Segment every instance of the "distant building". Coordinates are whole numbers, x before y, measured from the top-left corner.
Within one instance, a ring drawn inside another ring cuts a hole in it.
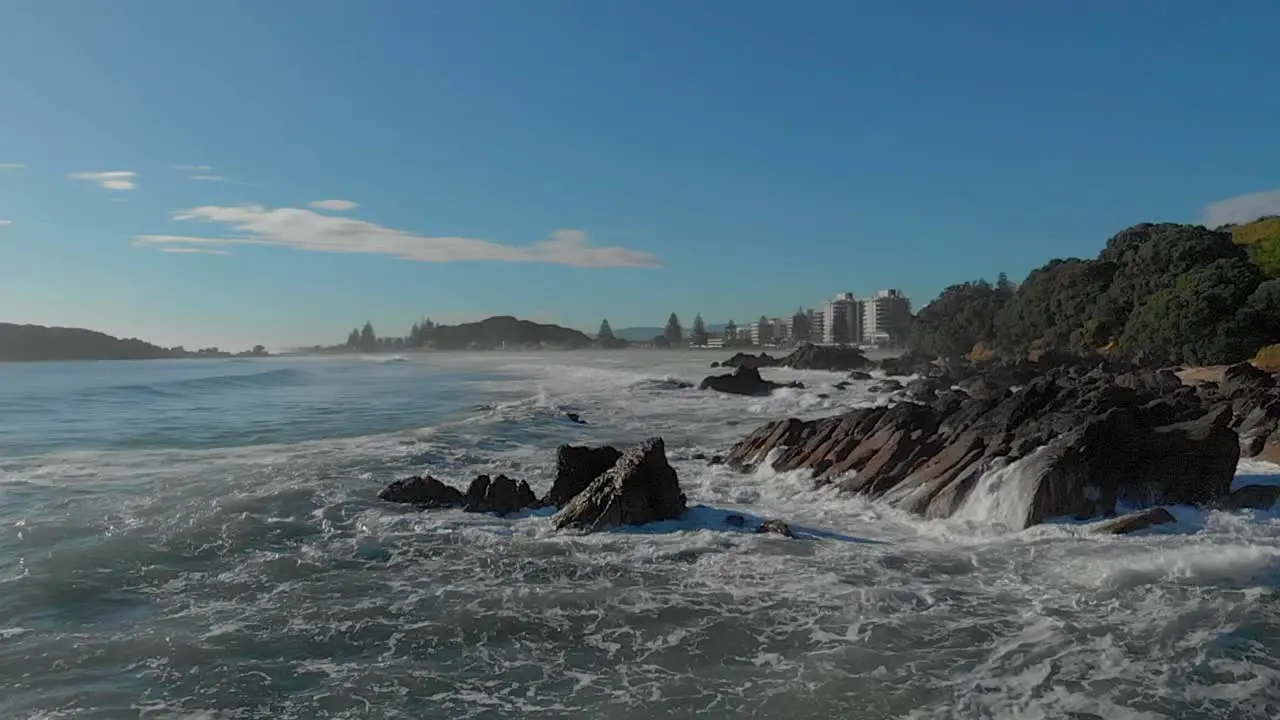
[[[857,344],[862,342],[863,334],[862,330],[863,312],[860,303],[852,293],[844,292],[825,302],[821,336],[824,343],[831,344]]]
[[[706,344],[702,346],[708,349],[720,349],[726,346],[725,345],[726,339],[718,335],[709,335],[706,340]]]
[[[901,290],[889,289],[879,291],[862,303],[862,342],[867,344],[884,345],[890,344],[900,337],[902,331],[909,325],[911,314],[910,301]]]
[[[774,332],[773,323],[766,318],[762,317],[758,321],[753,323],[749,326],[750,330],[750,340],[752,344],[759,346],[771,344],[774,338]]]
[[[790,316],[785,317],[776,317],[771,319],[773,342],[781,344],[791,342],[794,338],[794,319]]]
[[[809,325],[809,340],[813,342],[824,342],[825,313],[816,311],[808,308],[805,312]]]

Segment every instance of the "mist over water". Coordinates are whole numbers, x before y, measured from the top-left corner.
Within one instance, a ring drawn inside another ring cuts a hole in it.
[[[837,391],[838,374],[770,370],[767,375],[808,385],[766,398],[741,398],[676,388],[670,380],[699,381],[718,354],[623,352],[205,361],[0,365],[0,717],[721,718],[1280,718],[1280,517],[1270,512],[1221,513],[1174,507],[1178,525],[1130,537],[1096,537],[1067,522],[1011,533],[997,523],[1017,478],[989,478],[990,494],[952,521],[924,521],[871,502],[816,489],[801,475],[737,474],[693,458],[721,451],[758,424],[784,416],[817,417],[875,401],[862,382]],[[377,501],[385,482],[422,471],[462,486],[479,472],[502,472],[548,490],[559,443],[627,443],[662,434],[693,509],[684,522],[588,536],[553,533],[545,514],[503,519],[452,511],[417,512]],[[785,519],[798,530],[798,540],[739,532],[720,521],[726,511]],[[1280,468],[1243,464],[1240,482],[1280,481]],[[558,420],[565,408],[580,411],[588,426]]]

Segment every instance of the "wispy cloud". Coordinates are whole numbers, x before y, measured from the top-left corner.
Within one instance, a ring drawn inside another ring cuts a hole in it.
[[[195,254],[218,255],[224,256],[232,253],[222,250],[185,247],[162,247],[158,249],[162,252],[176,254]]]
[[[174,219],[180,221],[204,221],[228,226],[237,234],[233,236],[205,237],[178,235],[143,235],[135,238],[135,244],[219,247],[234,245],[259,245],[287,247],[304,251],[385,255],[409,261],[442,263],[470,261],[535,262],[581,267],[660,267],[660,260],[650,253],[614,246],[597,247],[589,245],[587,233],[577,230],[556,230],[549,239],[524,246],[511,246],[480,239],[457,237],[431,237],[385,227],[371,222],[330,216],[299,208],[269,208],[259,205],[240,206],[204,206],[173,213]]]
[[[308,203],[309,206],[314,208],[333,211],[343,212],[352,210],[358,207],[357,203],[352,201],[340,199],[331,199],[327,200],[321,200]]]
[[[212,166],[204,165],[180,164],[174,166],[174,169],[183,172],[188,172],[199,173],[208,172],[213,170]]]
[[[72,173],[67,176],[72,179],[90,181],[105,189],[116,190],[134,190],[137,186],[135,179],[138,174],[133,171],[102,171],[100,172],[88,172]]]
[[[189,179],[195,181],[214,182],[221,183],[226,182],[227,178],[223,176],[198,174],[190,176]]]
[[[27,166],[21,163],[5,162],[0,164],[0,170],[10,170],[23,169]]]
[[[1280,215],[1280,189],[1275,189],[1232,197],[1208,205],[1202,211],[1202,223],[1208,227],[1215,227],[1230,223],[1247,223],[1267,215]]]
[[[0,227],[8,226],[13,224],[13,221],[9,219],[0,219]]]

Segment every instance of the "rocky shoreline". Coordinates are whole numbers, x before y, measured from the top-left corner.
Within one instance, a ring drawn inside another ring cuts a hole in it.
[[[1083,359],[946,364],[899,358],[880,362],[881,381],[870,389],[890,394],[892,403],[811,420],[783,419],[761,425],[710,462],[749,472],[765,463],[778,472],[807,471],[816,485],[874,498],[925,518],[974,517],[1019,530],[1055,518],[1096,519],[1095,532],[1127,533],[1176,520],[1162,505],[1192,505],[1222,509],[1269,508],[1280,499],[1280,486],[1251,485],[1231,491],[1240,457],[1280,461],[1280,387],[1276,377],[1245,362],[1225,368],[1218,382],[1185,383],[1173,369],[1144,369],[1130,365]],[[589,531],[682,518],[688,505],[661,438],[653,437],[625,450],[564,445],[558,449],[556,478],[547,496],[537,499],[527,482],[481,475],[464,492],[428,476],[401,479],[382,489],[380,499],[425,508],[454,508],[502,515],[553,507],[555,528]],[[799,366],[850,373],[850,379],[869,381],[871,363],[855,350],[805,346],[783,359],[739,354],[723,364],[734,372],[705,379],[700,389],[748,395],[767,394],[784,385],[763,379],[759,367]],[[793,536],[782,520],[762,520],[756,530]]]

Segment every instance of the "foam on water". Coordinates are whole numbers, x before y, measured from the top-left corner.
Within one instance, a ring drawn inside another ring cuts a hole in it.
[[[860,384],[836,391],[834,374],[768,370],[766,376],[807,385],[766,398],[738,398],[678,387],[706,375],[706,354],[629,353],[411,356],[393,363],[338,359],[0,369],[0,629],[0,717],[681,717],[1144,718],[1167,717],[1272,718],[1280,715],[1280,517],[1275,511],[1228,513],[1176,508],[1177,527],[1128,537],[1097,536],[1070,522],[1008,532],[1021,506],[1015,465],[989,472],[962,517],[930,523],[877,503],[816,488],[804,473],[737,473],[693,458],[719,452],[761,422],[789,415],[815,417],[879,401]],[[503,472],[549,489],[557,443],[628,443],[652,434],[663,434],[693,508],[686,520],[590,537],[553,532],[546,511],[505,519],[448,511],[419,513],[375,500],[384,482],[423,470],[460,485],[479,472]],[[283,386],[209,391],[207,384],[162,398],[145,393],[94,428],[64,424],[66,393],[281,369]],[[175,440],[138,447],[115,442],[111,424],[163,414],[190,433],[198,426],[181,402],[220,443]],[[1280,480],[1280,468],[1242,462],[1240,483]],[[788,520],[800,540],[750,532],[763,518]],[[570,428],[555,421],[569,407],[590,424]],[[26,399],[21,418],[6,413],[14,393]],[[745,515],[747,529],[724,522],[729,512]]]

